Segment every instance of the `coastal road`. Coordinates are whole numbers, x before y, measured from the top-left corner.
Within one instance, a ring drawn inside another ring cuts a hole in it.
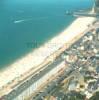
[[[58,57],[57,58],[55,61],[52,61],[54,62],[49,65],[45,67],[45,69],[37,73],[33,76],[30,78],[26,80],[25,79],[23,83],[18,85],[18,87],[16,84],[15,89],[12,90],[9,94],[4,97],[5,99],[6,100],[12,100],[24,91],[34,83],[43,77],[50,71],[57,66],[63,61],[63,58],[61,56],[61,55]]]

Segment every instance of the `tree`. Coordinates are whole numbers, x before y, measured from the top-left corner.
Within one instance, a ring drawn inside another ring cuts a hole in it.
[[[99,92],[97,92],[88,100],[99,100]]]

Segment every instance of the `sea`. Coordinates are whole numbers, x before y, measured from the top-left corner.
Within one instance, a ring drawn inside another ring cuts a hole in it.
[[[7,67],[18,59],[24,56],[35,49],[39,47],[49,40],[58,35],[62,31],[68,27],[76,18],[71,15],[66,15],[66,11],[68,11],[72,12],[82,10],[89,9],[91,8],[93,4],[93,0],[0,0],[0,69],[6,68]]]

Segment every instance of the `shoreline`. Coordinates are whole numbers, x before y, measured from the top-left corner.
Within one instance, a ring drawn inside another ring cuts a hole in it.
[[[49,42],[55,37],[61,34],[63,31],[64,29],[65,31],[67,27],[68,29],[69,24],[70,26],[74,20],[72,21],[64,28],[63,29],[63,30],[59,31],[59,33],[58,31],[56,35],[55,33],[52,37],[51,35],[51,38],[45,39],[45,41],[39,42],[33,41],[35,42],[30,41],[32,42],[28,42],[26,43],[27,47],[31,48],[33,49],[31,49],[27,52],[26,52],[21,55],[18,55],[21,57],[15,57],[14,61],[9,60],[11,61],[11,62],[4,64],[3,63],[0,67],[2,68],[0,68],[0,72],[2,72],[10,67],[13,63],[17,62],[25,57],[29,54],[40,48],[45,45]],[[36,47],[33,46],[36,45]],[[33,43],[34,43],[34,44],[33,45]],[[4,68],[3,69],[3,67],[4,67]]]
[[[0,88],[5,85],[9,83],[16,78],[18,78],[22,75],[28,71],[32,68],[36,68],[34,67],[37,66],[43,62],[44,62],[44,60],[54,52],[56,51],[62,46],[66,43],[68,43],[69,38],[71,38],[71,36],[76,35],[82,32],[86,29],[88,24],[93,22],[96,19],[87,17],[85,18],[78,18],[72,22],[72,24],[66,28],[63,32],[59,33],[60,34],[50,40],[46,41],[48,42],[43,44],[45,45],[40,46],[39,48],[35,49],[31,52],[25,56],[20,59],[16,60],[16,62],[15,62],[6,68],[0,71]]]

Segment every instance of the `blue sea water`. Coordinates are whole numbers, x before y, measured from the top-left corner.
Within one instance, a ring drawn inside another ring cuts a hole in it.
[[[83,9],[87,9],[92,7],[92,0],[0,0],[0,69],[3,68],[8,67],[6,66],[12,63],[17,59],[18,59],[44,43],[50,39],[57,35],[63,30],[70,25],[75,18],[72,16],[66,16],[65,14],[67,10],[75,11],[78,10]]]

